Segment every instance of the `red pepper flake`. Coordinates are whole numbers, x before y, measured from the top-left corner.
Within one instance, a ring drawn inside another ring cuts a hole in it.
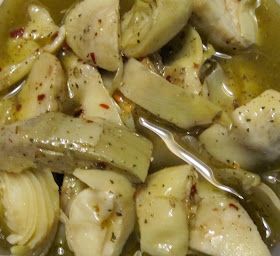
[[[103,103],[102,102],[99,106],[107,110],[110,108],[109,105]]]
[[[1,73],[2,69],[0,66],[0,71]]]
[[[96,64],[96,60],[95,53],[93,52],[89,54],[91,55],[90,56],[94,64]]]
[[[37,100],[40,101],[44,100],[46,96],[45,94],[41,94],[37,96]]]
[[[238,211],[239,210],[238,206],[234,205],[236,204],[231,203],[230,202],[229,207],[233,208]]]
[[[22,107],[22,105],[21,104],[17,104],[16,107],[16,111],[20,111]]]
[[[197,194],[197,189],[196,184],[193,184],[191,188],[190,195],[190,199],[193,200],[194,199],[196,194]]]
[[[171,76],[169,74],[166,78],[167,81],[170,82],[171,82]]]
[[[19,38],[23,36],[24,32],[24,28],[22,27],[20,28],[18,28],[14,30],[10,31],[10,37],[13,38]]]
[[[58,30],[57,32],[54,33],[51,37],[52,40],[54,40],[59,34]]]

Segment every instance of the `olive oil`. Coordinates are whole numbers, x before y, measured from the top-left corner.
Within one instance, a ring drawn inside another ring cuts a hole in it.
[[[226,73],[230,79],[230,85],[236,94],[240,104],[246,103],[246,102],[255,97],[267,89],[272,88],[280,91],[280,32],[279,28],[280,24],[280,6],[275,0],[262,0],[262,4],[257,10],[257,14],[260,32],[259,35],[258,46],[248,50],[244,53],[241,53],[233,56],[231,60],[222,61],[223,67],[225,69]]]

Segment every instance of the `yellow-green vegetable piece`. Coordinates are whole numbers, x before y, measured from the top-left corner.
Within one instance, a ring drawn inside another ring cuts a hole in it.
[[[76,4],[73,9],[70,10],[65,19],[66,37],[66,41],[75,53],[78,56],[83,60],[89,62],[109,71],[116,71],[118,68],[120,63],[119,42],[119,28],[120,24],[119,11],[119,0],[85,0]]]
[[[27,25],[24,31],[23,38],[27,39],[36,40],[51,38],[53,36],[58,32],[59,28],[55,23],[50,15],[50,13],[44,8],[38,5],[31,4],[28,8],[28,13],[30,17],[30,20]]]
[[[211,43],[220,48],[228,50],[233,50],[245,48],[257,43],[258,35],[258,25],[255,13],[255,11],[260,1],[242,0],[238,1],[234,0],[195,0],[193,13],[192,22],[198,30],[204,34]]]
[[[214,118],[221,112],[221,109],[206,99],[201,96],[189,94],[182,88],[173,85],[162,77],[150,71],[150,70],[135,59],[129,59],[124,68],[124,72],[123,83],[120,90],[127,98],[153,114],[181,128],[186,129],[195,126],[208,124],[212,123]]]
[[[55,235],[59,217],[59,197],[58,188],[49,170],[41,170],[39,171],[26,171],[19,174],[15,174],[4,172],[0,172],[1,198],[5,213],[5,217],[4,220],[9,230],[9,235],[7,236],[7,240],[11,245],[11,255],[21,255],[24,250],[29,255],[45,255],[50,247]]]
[[[16,115],[18,120],[24,120],[35,117],[43,113],[60,111],[62,108],[62,103],[66,97],[66,80],[64,72],[60,63],[58,59],[53,55],[49,53],[42,53],[35,62],[21,92],[19,93],[18,98],[18,106],[19,110]]]
[[[247,256],[269,256],[271,255],[267,247],[261,238],[256,226],[239,202],[227,194],[215,188],[205,181],[200,181],[197,185],[198,200],[197,211],[191,220],[190,231],[190,248],[210,255],[221,256],[234,256],[238,255]]]
[[[192,11],[193,1],[191,0],[136,0],[131,9],[122,17],[121,26],[121,46],[125,54],[130,57],[143,57],[157,51],[171,39],[186,25]]]
[[[81,113],[81,117],[82,117],[88,120],[94,120],[94,118],[99,117],[117,124],[121,125],[122,121],[120,117],[119,110],[117,105],[107,90],[104,85],[100,74],[97,69],[91,66],[80,61],[74,56],[69,56],[65,58],[64,62],[68,76],[68,88],[70,97],[80,106]]]
[[[219,124],[214,124],[203,132],[199,137],[199,139],[202,144],[204,149],[212,156],[217,160],[231,167],[240,167],[244,169],[251,170],[260,163],[263,159],[260,153],[257,152],[245,147],[237,141],[236,137],[232,135],[230,131],[225,127]]]
[[[274,161],[279,158],[280,154],[280,103],[280,92],[271,89],[267,90],[257,97],[246,104],[236,109],[235,110],[232,115],[234,125],[233,132],[239,143],[246,147],[251,148],[261,153],[263,160]]]
[[[78,169],[73,173],[76,177],[89,186],[89,187],[80,192],[72,202],[70,207],[68,219],[66,221],[66,237],[70,248],[74,251],[75,255],[84,256],[98,255],[101,256],[119,256],[126,241],[134,229],[135,217],[135,207],[133,199],[135,190],[129,181],[122,175],[111,171],[89,170],[82,170]]]
[[[140,233],[140,237],[141,251],[147,253],[152,256],[165,256],[169,255],[184,256],[188,253],[189,230],[188,217],[190,213],[191,191],[197,177],[193,169],[189,166],[185,165],[186,166],[178,166],[164,169],[149,176],[146,185],[138,191],[136,198],[136,203],[138,222]]]
[[[36,118],[1,127],[0,138],[0,147],[1,153],[0,157],[1,169],[5,170],[20,171],[25,168],[46,166],[58,172],[71,172],[78,167],[95,167],[98,162],[113,166],[124,170],[138,182],[145,180],[149,168],[152,146],[148,140],[122,127],[104,120],[88,121],[78,118],[74,118],[61,113],[51,112],[52,113],[43,114]]]
[[[164,70],[164,74],[167,79],[173,84],[175,84],[185,89],[189,93],[196,94],[200,94],[202,87],[199,77],[199,72],[202,65],[204,61],[203,50],[203,46],[202,41],[197,31],[192,27],[188,25],[168,44],[168,48],[170,48],[176,52],[171,56],[167,62]]]

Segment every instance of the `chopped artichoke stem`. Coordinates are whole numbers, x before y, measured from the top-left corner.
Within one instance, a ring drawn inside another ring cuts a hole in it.
[[[203,97],[197,95],[187,94],[184,89],[173,85],[160,76],[152,72],[146,67],[134,59],[130,59],[125,65],[123,83],[120,90],[126,97],[148,111],[161,118],[176,125],[177,126],[184,129],[200,125],[210,124],[221,111],[218,107]]]
[[[46,113],[36,118],[6,126],[1,126],[0,139],[0,148],[3,153],[0,155],[1,169],[7,170],[18,171],[26,168],[46,166],[54,170],[61,172],[69,172],[78,167],[95,167],[96,162],[103,162],[126,171],[138,181],[144,181],[149,168],[152,146],[148,140],[122,127],[103,120],[97,120],[94,122],[71,117],[60,113]]]
[[[146,252],[151,255],[163,256],[166,255],[174,255],[183,256],[187,254],[188,248],[189,233],[188,224],[188,216],[190,213],[190,200],[193,188],[197,177],[195,173],[191,167],[185,165],[175,167],[167,168],[149,176],[146,184],[148,185],[138,191],[136,199],[136,207],[141,239],[141,251]]]
[[[122,33],[121,44],[122,48],[127,56],[134,57],[143,57],[158,50],[163,46],[171,39],[186,25],[192,11],[193,0],[174,0],[170,1],[162,0],[136,0],[132,8],[122,17],[121,28]]]

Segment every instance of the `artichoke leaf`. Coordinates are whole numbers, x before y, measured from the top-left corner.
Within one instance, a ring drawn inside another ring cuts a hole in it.
[[[1,169],[6,170],[20,170],[32,167],[47,167],[59,172],[71,172],[78,167],[95,167],[97,162],[103,162],[107,165],[122,169],[136,181],[144,181],[146,177],[150,162],[152,147],[151,143],[143,137],[131,132],[125,128],[114,124],[104,120],[97,120],[94,122],[68,116],[61,113],[50,112],[50,113],[40,115],[39,117],[25,121],[17,122],[11,125],[1,127],[0,146],[2,152],[0,156]]]
[[[190,213],[190,197],[192,189],[197,177],[193,169],[189,166],[178,166],[164,169],[149,176],[147,180],[147,185],[139,190],[136,197],[136,205],[139,228],[140,228],[140,237],[141,251],[149,254],[150,255],[174,255],[183,256],[187,254],[188,250],[189,231],[188,224],[188,217]]]
[[[119,0],[99,0],[95,1],[85,0],[78,3],[67,15],[65,20],[66,36],[66,41],[75,53],[78,56],[83,60],[109,71],[116,71],[118,68],[121,60],[119,50]]]
[[[55,24],[53,20],[48,12],[45,8],[35,5],[30,5],[28,9],[30,20],[27,25],[22,38],[17,38],[10,41],[14,44],[24,45],[25,52],[29,51],[28,52],[27,56],[20,60],[16,61],[18,63],[4,67],[0,72],[0,91],[7,89],[13,85],[20,81],[26,77],[30,71],[32,67],[34,62],[41,53],[47,51],[45,52],[53,53],[57,51],[62,45],[64,41],[65,37],[65,30],[63,26],[59,28]],[[45,39],[44,45],[41,46],[33,41],[37,39]],[[15,53],[16,56],[19,53]]]
[[[67,56],[64,62],[68,76],[68,88],[70,97],[80,105],[81,117],[87,120],[94,120],[94,118],[99,117],[117,124],[121,125],[122,123],[120,116],[118,107],[104,85],[101,76],[96,68],[93,67],[80,61],[74,56]]]
[[[237,139],[239,143],[262,154],[263,161],[274,161],[278,159],[280,155],[280,134],[279,130],[280,124],[280,107],[279,103],[280,99],[280,92],[271,89],[267,90],[257,97],[246,104],[236,109],[232,114],[234,126],[232,132]]]
[[[50,38],[58,32],[59,28],[54,22],[48,11],[44,8],[43,7],[32,4],[28,7],[28,12],[30,19],[30,20],[25,28],[24,35],[23,33],[23,38],[27,39],[36,40],[40,40]]]
[[[164,70],[164,74],[167,80],[185,89],[189,93],[200,94],[202,87],[199,77],[199,72],[202,65],[204,61],[203,54],[203,46],[202,41],[199,35],[195,29],[189,25],[187,25],[167,46],[168,49],[171,49],[172,53],[168,59]]]
[[[247,170],[251,170],[260,164],[263,159],[262,154],[253,150],[249,148],[245,147],[238,142],[236,137],[232,135],[230,131],[225,127],[219,124],[214,124],[203,132],[199,137],[199,140],[202,144],[202,148],[206,150],[209,154],[217,160],[225,164],[229,167],[239,167]]]
[[[66,215],[68,216],[69,214],[69,210],[71,206],[72,202],[79,193],[86,188],[86,185],[73,175],[64,175],[63,182],[61,189],[61,195],[60,199],[61,203],[61,208]]]
[[[136,0],[131,9],[122,17],[121,26],[122,37],[121,38],[121,47],[126,55],[130,57],[144,57],[159,50],[163,46],[171,39],[186,25],[192,11],[193,0],[189,0],[144,0]]]
[[[135,59],[131,59],[125,64],[124,71],[123,83],[120,90],[127,98],[153,114],[181,128],[186,129],[194,126],[210,124],[221,111],[221,109],[206,99],[201,96],[189,94],[182,88],[174,86],[162,77],[150,71],[150,70]]]
[[[119,256],[125,243],[134,228],[135,216],[133,197],[135,190],[127,179],[123,176],[112,171],[86,170],[77,169],[74,173],[76,177],[89,186],[78,194],[71,204],[68,218],[66,221],[66,237],[70,248],[74,251],[75,255],[85,256],[93,254],[103,256],[108,255]]]
[[[243,255],[250,256],[250,255],[259,256],[271,255],[267,247],[261,238],[256,226],[248,214],[243,208],[238,201],[204,181],[201,180],[197,186],[197,191],[199,199],[196,213],[191,220],[190,231],[190,248],[200,252],[212,255],[227,256]]]
[[[59,61],[56,57],[49,53],[42,53],[35,62],[25,83],[23,89],[18,96],[18,103],[20,107],[19,111],[16,114],[17,120],[24,120],[32,118],[37,116],[43,113],[62,110],[62,103],[66,97],[66,81],[63,69]]]
[[[196,0],[194,3],[194,14],[192,18],[192,22],[198,29],[198,31],[205,35],[214,46],[227,50],[233,50],[246,48],[257,43],[258,37],[258,26],[255,11],[258,6],[259,1],[243,0],[239,1],[229,0]]]
[[[56,231],[59,215],[59,207],[58,188],[55,183],[50,171],[46,170],[39,171],[41,172],[26,171],[19,174],[15,174],[3,172],[0,174],[1,178],[0,180],[1,184],[2,202],[5,212],[4,220],[8,228],[8,233],[7,240],[11,245],[10,252],[11,250],[12,255],[22,255],[23,253],[36,256],[39,255],[46,255]]]
[[[235,108],[236,97],[231,89],[228,85],[228,81],[226,76],[222,68],[218,63],[215,69],[210,75],[205,78],[205,82],[207,86],[208,96],[210,101],[218,105],[222,108],[228,113],[231,113]]]
[[[46,52],[53,53],[57,51],[62,45],[64,41],[65,35],[65,30],[63,26],[59,29],[59,32],[57,36],[52,42],[37,50],[21,62],[4,67],[0,72],[0,91],[2,91],[6,89],[8,89],[13,85],[24,79],[28,74],[32,68],[33,65],[35,61],[41,53]]]

